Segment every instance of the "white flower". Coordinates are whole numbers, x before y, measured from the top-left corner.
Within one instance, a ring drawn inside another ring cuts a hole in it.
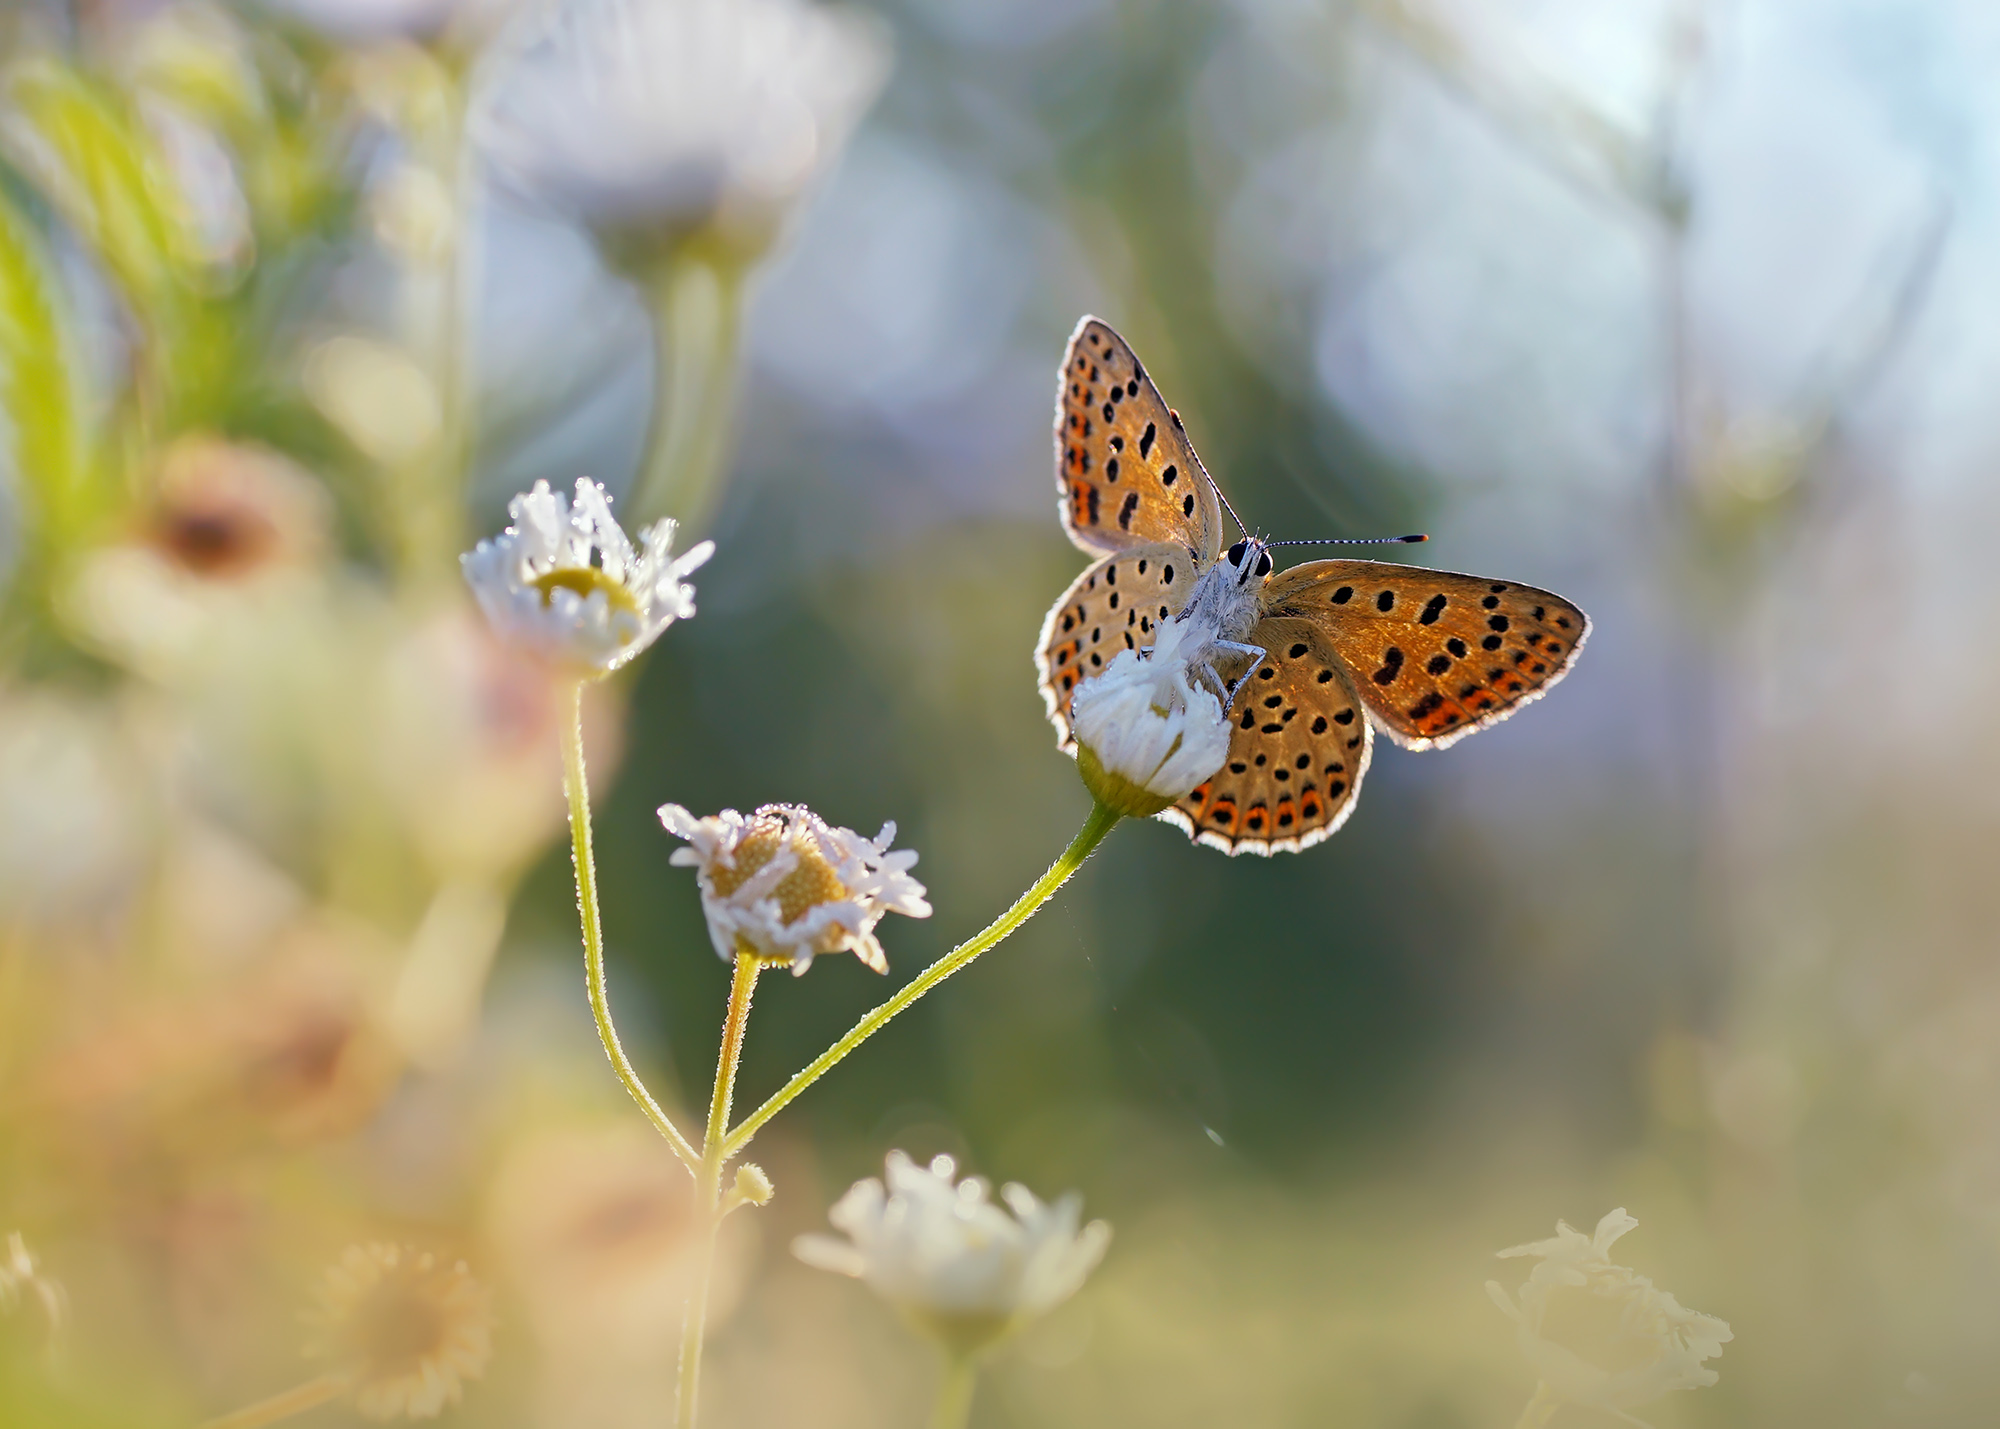
[[[430,1253],[390,1243],[348,1247],[341,1260],[325,1271],[316,1308],[308,1318],[316,1330],[312,1350],[345,1377],[355,1406],[367,1419],[430,1418],[462,1399],[463,1383],[480,1379],[490,1359],[493,1318],[491,1295],[462,1262],[445,1262]]]
[[[567,502],[543,481],[510,503],[511,526],[461,558],[465,575],[487,617],[502,635],[560,664],[600,674],[618,668],[649,646],[673,621],[694,615],[694,588],[683,579],[713,555],[713,542],[703,541],[678,558],[669,558],[676,522],[663,519],[639,533],[644,552],[638,554],[611,513],[609,498],[599,484],[580,478],[573,502]]]
[[[1499,1251],[1500,1257],[1533,1256],[1541,1258],[1518,1293],[1518,1303],[1496,1282],[1487,1282],[1488,1293],[1516,1325],[1519,1344],[1541,1380],[1523,1424],[1541,1424],[1563,1403],[1593,1407],[1635,1424],[1643,1423],[1625,1411],[1675,1390],[1712,1385],[1719,1376],[1702,1362],[1717,1355],[1734,1334],[1724,1320],[1686,1309],[1647,1278],[1610,1260],[1610,1246],[1638,1224],[1622,1207],[1606,1214],[1589,1237],[1559,1221],[1555,1238]]]
[[[1231,731],[1219,698],[1191,678],[1191,667],[1178,651],[1183,625],[1169,624],[1150,652],[1123,650],[1103,671],[1078,685],[1070,711],[1080,768],[1087,785],[1102,803],[1129,816],[1147,816],[1170,806],[1216,772],[1227,756]]]
[[[1047,1204],[1016,1183],[1002,1188],[1007,1211],[988,1201],[988,1182],[975,1176],[954,1184],[955,1164],[949,1156],[938,1156],[924,1169],[896,1150],[886,1158],[886,1184],[872,1177],[856,1183],[829,1212],[829,1221],[849,1238],[805,1235],[794,1241],[794,1253],[809,1265],[858,1278],[899,1309],[923,1332],[935,1336],[958,1355],[976,1352],[1072,1296],[1103,1257],[1112,1231],[1102,1220],[1080,1227],[1081,1197],[1073,1192]]]
[[[881,25],[855,13],[783,0],[563,0],[533,36],[494,66],[475,120],[474,140],[508,183],[587,224],[618,254],[632,248],[646,254],[696,231],[709,230],[751,252],[762,248],[794,200],[833,160],[887,77],[890,52]]]
[[[849,950],[874,971],[887,972],[887,959],[872,930],[888,911],[923,918],[932,913],[922,885],[907,873],[919,856],[910,850],[889,852],[896,825],[887,823],[873,841],[828,824],[803,806],[764,806],[747,818],[731,808],[710,818],[696,818],[679,805],[666,804],[657,811],[667,830],[692,845],[674,852],[672,864],[695,867],[714,947],[727,962],[745,945],[763,958],[790,964],[795,974],[804,974],[816,954]]]

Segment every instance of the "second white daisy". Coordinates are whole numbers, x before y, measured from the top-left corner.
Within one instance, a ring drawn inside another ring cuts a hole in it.
[[[680,806],[667,803],[658,810],[664,827],[690,845],[673,853],[672,864],[695,867],[714,947],[726,962],[746,948],[765,960],[789,964],[795,974],[803,974],[816,954],[849,950],[876,972],[887,972],[887,959],[872,930],[889,911],[922,918],[932,913],[922,884],[908,875],[919,856],[911,850],[890,851],[896,825],[887,823],[874,840],[829,824],[802,806],[769,805],[747,817],[732,809],[701,819]]]

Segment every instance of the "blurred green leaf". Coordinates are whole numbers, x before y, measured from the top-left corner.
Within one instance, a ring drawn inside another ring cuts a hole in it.
[[[169,339],[186,296],[182,276],[197,256],[191,225],[180,196],[150,136],[118,97],[66,66],[44,60],[26,67],[15,76],[10,97],[31,128],[33,138],[20,146],[28,175],[96,254],[162,339]]]
[[[60,289],[39,235],[20,211],[0,195],[0,407],[5,411],[15,467],[23,490],[32,503],[31,519],[44,540],[61,540],[85,521],[90,475]]]

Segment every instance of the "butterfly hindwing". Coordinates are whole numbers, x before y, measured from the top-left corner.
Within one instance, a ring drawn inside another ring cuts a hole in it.
[[[1230,711],[1232,730],[1228,758],[1215,775],[1158,817],[1183,829],[1199,842],[1232,854],[1300,851],[1330,836],[1350,815],[1372,752],[1371,727],[1324,631],[1311,620],[1267,617],[1256,626],[1248,641],[1265,649],[1266,657],[1238,690]]]
[[[1504,719],[1548,690],[1566,673],[1588,635],[1589,621],[1577,607],[1555,594],[1514,582],[1372,561],[1330,560],[1303,564],[1274,576],[1264,589],[1264,608],[1272,614],[1306,620],[1323,632],[1372,719],[1396,742],[1411,749],[1441,748]]]
[[[1074,543],[1091,554],[1102,555],[1156,542],[1167,542],[1196,551],[1203,561],[1213,561],[1220,547],[1221,515],[1218,498],[1175,413],[1170,410],[1124,340],[1104,322],[1086,316],[1071,337],[1061,371],[1055,425],[1056,476],[1063,527]]]
[[[1152,646],[1161,620],[1170,618],[1184,604],[1195,577],[1194,562],[1184,546],[1156,542],[1105,557],[1087,568],[1048,612],[1036,649],[1036,668],[1045,705],[1065,750],[1073,748],[1068,716],[1076,684],[1102,670],[1120,650]]]

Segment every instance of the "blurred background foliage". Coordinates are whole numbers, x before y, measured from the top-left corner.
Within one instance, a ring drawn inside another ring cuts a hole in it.
[[[975,1423],[1470,1426],[1511,1423],[1533,1380],[1483,1291],[1493,1250],[1629,1206],[1634,1263],[1737,1330],[1716,1386],[1648,1412],[1661,1425],[1967,1425],[2000,1407],[2000,983],[1991,960],[1997,775],[1983,716],[2000,609],[1985,578],[1994,522],[1996,16],[1970,1],[894,0],[859,29],[781,182],[755,167],[759,84],[668,64],[618,1],[15,2],[0,18],[0,408],[5,414],[5,609],[0,636],[0,1215],[69,1290],[65,1329],[0,1317],[0,1406],[18,1424],[184,1425],[297,1379],[295,1314],[316,1272],[351,1241],[399,1237],[463,1256],[504,1292],[495,1366],[456,1414],[492,1426],[657,1423],[664,1417],[688,1250],[686,1180],[620,1097],[585,1015],[548,683],[478,627],[453,562],[527,483],[591,475],[717,539],[692,620],[600,696],[590,717],[614,1006],[666,1101],[699,1100],[728,980],[652,810],[796,802],[918,850],[937,916],[888,931],[893,985],[987,921],[1062,848],[1088,802],[1042,717],[1028,658],[1042,613],[1082,563],[1053,520],[1050,377],[1078,313],[1103,314],[1138,348],[1244,520],[1277,537],[1431,531],[1423,559],[1560,589],[1597,620],[1577,675],[1523,718],[1439,757],[1384,751],[1343,834],[1302,857],[1229,862],[1159,825],[1127,827],[1023,934],[894,1025],[764,1134],[777,1202],[734,1220],[709,1407],[718,1425],[917,1423],[935,1370],[858,1289],[792,1264],[783,1246],[892,1146],[1085,1198],[1119,1233],[1095,1283],[1000,1361]],[[874,974],[834,958],[760,997],[741,1088],[754,1101],[885,995]],[[519,145],[567,123],[592,142],[554,194]],[[542,71],[572,26],[611,25],[607,68]],[[776,30],[741,49],[753,80],[787,42]],[[543,121],[492,121],[537,85]]]

